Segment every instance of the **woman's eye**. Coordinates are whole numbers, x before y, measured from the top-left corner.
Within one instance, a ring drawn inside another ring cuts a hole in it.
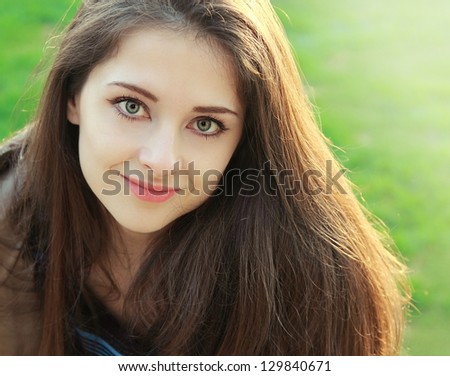
[[[194,128],[195,128],[200,132],[204,134],[215,134],[219,132],[222,128],[219,123],[213,120],[214,119],[205,118],[203,119],[199,119],[194,122]]]
[[[121,101],[117,104],[119,108],[125,115],[140,116],[145,116],[146,114],[145,110],[141,104],[134,100],[128,99]]]

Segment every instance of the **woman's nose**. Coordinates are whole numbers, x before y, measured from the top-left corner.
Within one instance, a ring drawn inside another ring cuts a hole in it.
[[[154,178],[160,180],[171,175],[172,171],[180,166],[182,162],[180,152],[179,137],[177,137],[176,131],[167,127],[162,127],[159,129],[155,129],[145,143],[140,149],[139,154],[139,162],[147,169],[152,171]]]

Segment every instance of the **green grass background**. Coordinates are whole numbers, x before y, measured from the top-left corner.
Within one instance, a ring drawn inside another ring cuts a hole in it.
[[[317,115],[324,132],[339,149],[335,152],[350,171],[350,177],[359,187],[367,207],[387,224],[398,247],[406,259],[411,272],[415,309],[410,316],[403,353],[407,355],[450,355],[450,135],[450,2],[446,0],[387,0],[371,1],[341,0],[337,2],[326,0],[273,0],[294,49],[312,101],[317,107]],[[33,73],[43,56],[52,51],[45,44],[73,0],[3,0],[0,15],[0,138],[21,127],[31,115],[43,79]],[[64,24],[75,11],[73,6]]]

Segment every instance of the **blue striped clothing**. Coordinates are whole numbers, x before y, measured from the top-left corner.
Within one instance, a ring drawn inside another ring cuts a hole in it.
[[[108,356],[122,356],[122,354],[115,349],[110,344],[100,337],[94,334],[80,330],[81,329],[76,329],[77,334],[78,334],[83,348],[89,355]]]

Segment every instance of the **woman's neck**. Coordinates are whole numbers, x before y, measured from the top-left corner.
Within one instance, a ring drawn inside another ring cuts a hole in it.
[[[88,286],[95,295],[116,318],[120,321],[123,316],[125,298],[137,273],[144,259],[153,238],[152,234],[145,234],[133,232],[122,227],[119,227],[112,240],[112,245],[108,251],[104,253],[105,256],[93,264],[88,280]]]

